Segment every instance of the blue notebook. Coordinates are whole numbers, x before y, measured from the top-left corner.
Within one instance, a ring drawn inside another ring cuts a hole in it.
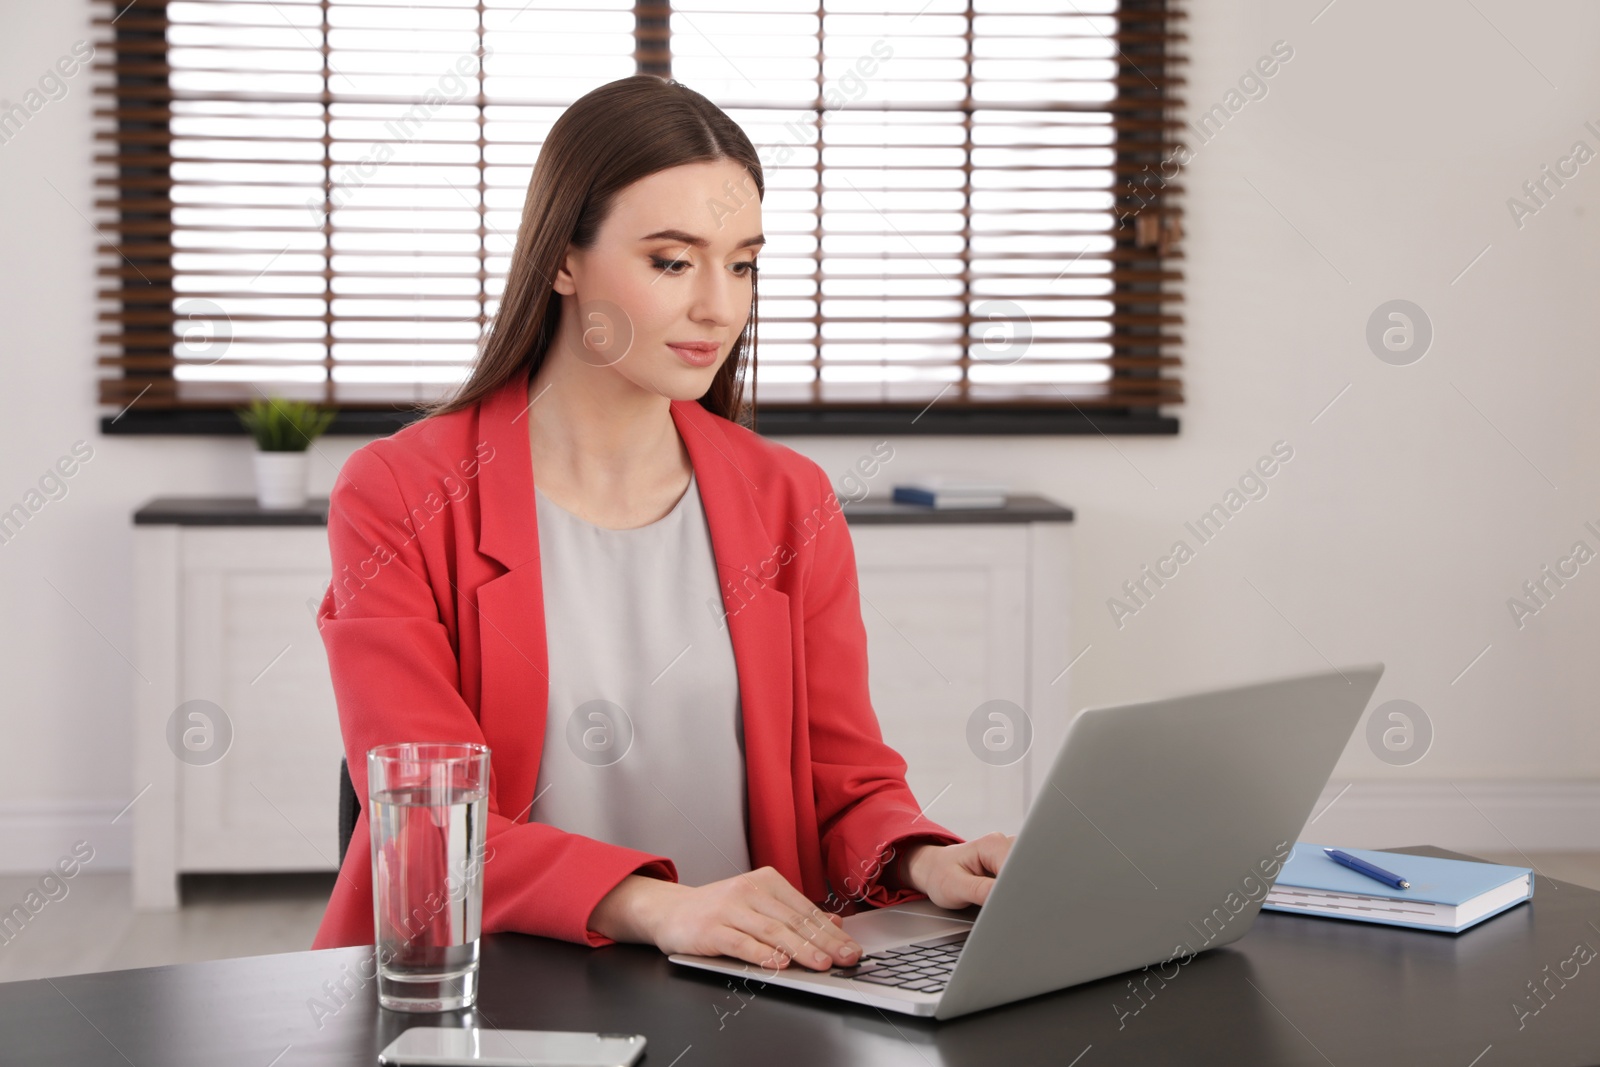
[[[893,488],[892,497],[893,502],[919,505],[941,509],[975,509],[1004,507],[1006,503],[1005,491],[983,492],[955,492],[922,486],[910,485],[898,485]]]
[[[1531,868],[1350,848],[1342,850],[1402,876],[1411,883],[1409,889],[1397,889],[1335,862],[1322,851],[1325,846],[1298,841],[1262,904],[1263,910],[1274,910],[1457,933],[1532,897],[1534,880]]]

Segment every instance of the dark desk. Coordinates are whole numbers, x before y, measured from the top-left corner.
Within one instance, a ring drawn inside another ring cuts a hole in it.
[[[1036,522],[1073,522],[1074,511],[1047,498],[1033,494],[1009,494],[1000,507],[938,509],[894,502],[887,494],[841,502],[841,511],[851,525],[923,525],[1012,524]],[[262,509],[254,497],[230,496],[160,497],[151,498],[134,512],[133,525],[228,526],[326,526],[330,502],[328,497],[309,497],[304,507],[293,509]]]
[[[637,1031],[647,1035],[651,1067],[698,1067],[705,1064],[818,1065],[1077,1064],[1449,1065],[1455,1067],[1600,1064],[1600,959],[1565,967],[1570,979],[1551,978],[1577,948],[1600,949],[1600,892],[1541,878],[1534,899],[1458,936],[1265,912],[1244,939],[1194,958],[1141,1005],[1129,986],[1137,971],[945,1023],[918,1020],[776,989],[732,990],[723,978],[679,970],[651,947],[616,946],[601,950],[517,935],[485,938],[479,1022],[505,1028]],[[375,1064],[376,1052],[403,1028],[460,1017],[402,1017],[379,1011],[371,983],[319,1025],[311,998],[333,1005],[324,986],[356,971],[371,949],[340,949],[0,985],[0,1064],[296,1067]],[[1515,1004],[1536,1005],[1528,984],[1548,977],[1547,1003],[1519,1022]],[[1437,848],[1392,850],[1457,857]]]

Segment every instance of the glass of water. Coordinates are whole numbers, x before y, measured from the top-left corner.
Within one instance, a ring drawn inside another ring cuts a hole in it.
[[[379,1003],[396,1011],[437,1012],[473,1007],[477,994],[490,751],[484,744],[417,742],[377,746],[368,752],[369,821],[371,832]]]

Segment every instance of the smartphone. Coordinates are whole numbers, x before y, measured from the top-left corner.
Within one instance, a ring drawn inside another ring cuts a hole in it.
[[[469,1065],[476,1067],[630,1067],[642,1057],[647,1039],[636,1034],[423,1027],[407,1029],[380,1053],[378,1062],[386,1067],[453,1067]]]

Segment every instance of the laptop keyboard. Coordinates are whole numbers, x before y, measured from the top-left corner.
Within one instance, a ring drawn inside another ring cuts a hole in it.
[[[955,934],[885,949],[864,957],[857,965],[833,970],[831,976],[918,992],[933,993],[943,992],[968,935],[966,930]]]

